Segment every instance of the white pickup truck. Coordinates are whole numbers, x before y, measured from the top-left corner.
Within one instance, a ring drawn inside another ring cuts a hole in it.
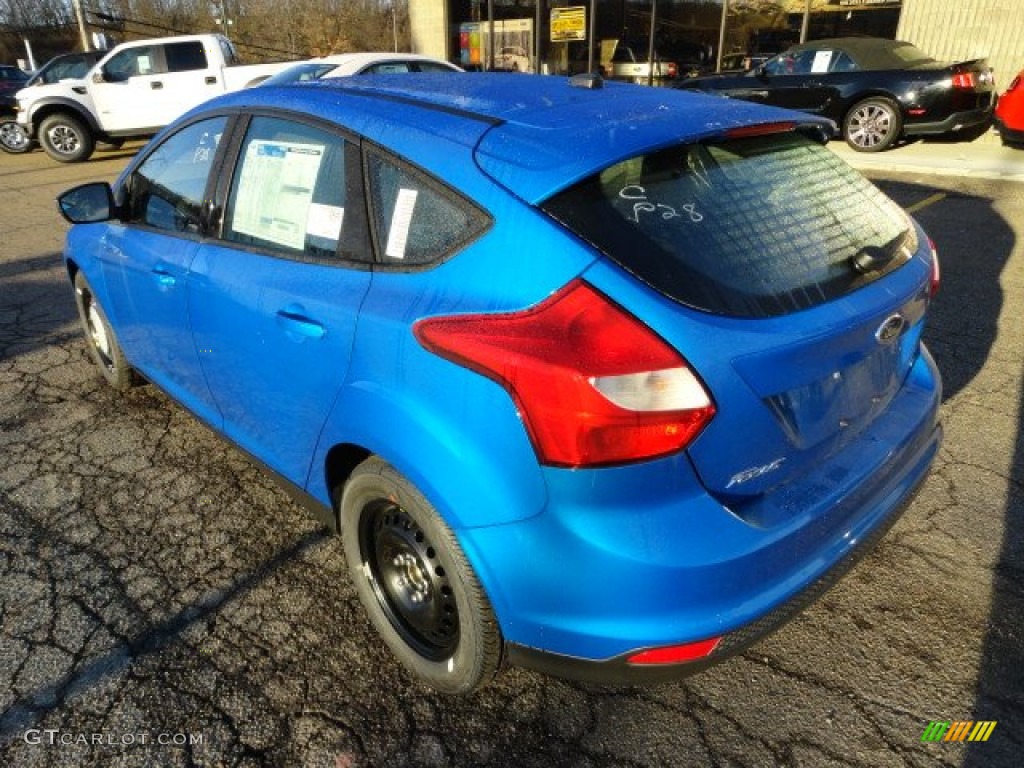
[[[17,93],[17,121],[30,136],[36,139],[50,156],[59,162],[79,162],[90,158],[97,141],[116,145],[129,138],[150,136],[191,108],[219,94],[253,85],[295,63],[289,62],[240,66],[233,44],[223,35],[201,34],[140,40],[124,43],[112,49],[82,79],[30,86]]]

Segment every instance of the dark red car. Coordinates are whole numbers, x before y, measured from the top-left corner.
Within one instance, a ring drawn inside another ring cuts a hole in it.
[[[1014,79],[1007,90],[1000,98],[994,113],[994,123],[999,132],[1004,144],[1024,144],[1024,69]]]

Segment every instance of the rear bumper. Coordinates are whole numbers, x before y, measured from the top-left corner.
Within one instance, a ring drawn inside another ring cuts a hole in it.
[[[919,456],[913,473],[915,484],[874,528],[856,543],[846,555],[806,588],[758,619],[724,635],[721,641],[708,656],[692,662],[663,664],[631,664],[628,659],[642,649],[635,649],[607,660],[592,660],[543,651],[539,649],[512,644],[507,647],[509,664],[531,669],[548,675],[600,684],[629,685],[669,682],[690,676],[742,652],[779,628],[809,607],[873,550],[910,504],[924,480],[941,441],[941,426],[936,426],[931,438]]]
[[[953,113],[943,121],[927,122],[909,122],[905,124],[904,131],[905,135],[938,135],[963,131],[972,128],[990,124],[992,119],[993,109],[990,105],[989,107]]]
[[[940,387],[934,365],[923,350],[890,414],[815,472],[784,491],[785,503],[795,505],[791,519],[771,525],[757,524],[722,506],[686,478],[687,462],[677,459],[612,470],[608,478],[565,471],[548,479],[552,502],[547,512],[521,523],[460,531],[460,538],[492,600],[509,647],[509,662],[555,675],[608,683],[642,683],[683,677],[740,651],[802,610],[864,556],[901,514],[926,476],[942,439],[937,421]],[[627,658],[647,649],[723,638],[706,658],[680,664],[632,665]],[[835,480],[852,467],[859,467],[856,477]]]

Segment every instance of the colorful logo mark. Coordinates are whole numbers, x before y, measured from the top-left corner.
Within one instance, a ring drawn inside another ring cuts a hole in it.
[[[988,741],[998,721],[931,721],[925,729],[921,737],[921,742],[939,742]]]

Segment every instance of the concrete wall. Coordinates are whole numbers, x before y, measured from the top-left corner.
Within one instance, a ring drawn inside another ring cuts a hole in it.
[[[897,39],[909,41],[939,60],[950,61],[986,57],[994,69],[998,90],[1002,92],[1017,73],[1024,68],[1024,0],[903,0],[903,8],[897,32]]]
[[[447,50],[448,34],[448,4],[446,0],[409,0],[409,11],[411,34],[411,46],[412,52],[444,59],[451,59]]]

